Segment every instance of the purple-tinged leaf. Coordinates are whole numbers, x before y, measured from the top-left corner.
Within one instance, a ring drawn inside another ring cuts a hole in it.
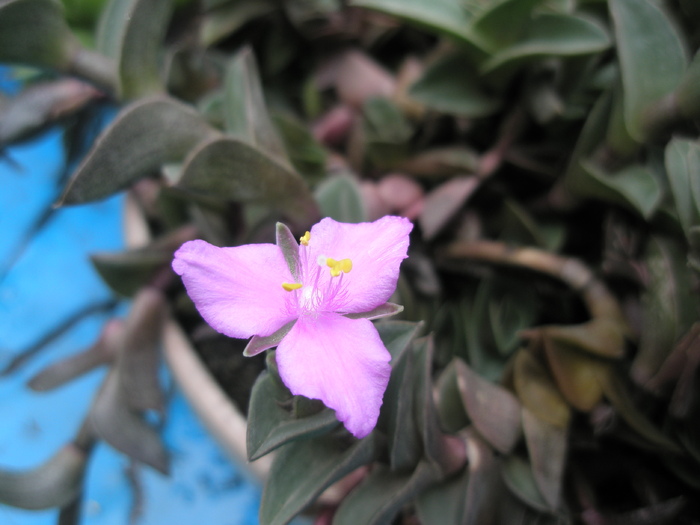
[[[458,384],[466,412],[480,434],[498,451],[505,454],[511,451],[521,436],[520,404],[516,397],[504,388],[483,378],[473,371],[462,360],[455,360]]]
[[[0,470],[0,503],[28,510],[41,510],[64,506],[74,500],[82,491],[87,458],[87,454],[73,444],[69,444],[60,449],[55,455],[42,465],[33,469],[24,471],[14,471]]]
[[[123,328],[123,322],[118,319],[113,319],[106,324],[98,340],[92,346],[81,352],[47,367],[30,379],[28,386],[35,391],[46,391],[59,387],[99,366],[106,364],[114,360],[118,351],[118,341]]]
[[[98,436],[119,451],[136,460],[145,463],[165,475],[169,472],[169,456],[157,431],[147,424],[142,417],[130,408],[125,398],[118,369],[114,368],[110,372],[103,384],[91,408],[89,416],[92,426]]]
[[[407,474],[395,473],[380,465],[375,467],[369,476],[342,501],[333,518],[334,525],[355,525],[361,523],[365,525],[379,525],[391,523],[404,505],[413,499],[415,495],[421,492],[438,481],[442,475],[437,466],[425,461],[421,461],[413,473]]]
[[[424,206],[419,218],[419,222],[425,239],[433,239],[462,207],[468,199],[480,185],[480,179],[475,176],[463,176],[453,178],[443,183],[428,194],[425,199]]]
[[[344,440],[329,436],[293,442],[281,449],[275,457],[263,492],[259,515],[261,523],[268,525],[283,525],[287,523],[315,500],[328,487],[356,469],[373,461],[376,454],[376,437],[372,435],[367,438],[356,442],[349,447]]]

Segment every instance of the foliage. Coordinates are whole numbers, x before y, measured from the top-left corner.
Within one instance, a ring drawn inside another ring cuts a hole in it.
[[[352,437],[321,404],[289,393],[279,379],[272,349],[265,364],[251,360],[256,383],[239,398],[249,399],[248,452],[251,460],[274,453],[260,513],[262,524],[283,524],[307,509],[331,523],[511,524],[516,523],[694,523],[700,513],[696,496],[700,486],[698,271],[700,267],[700,29],[698,9],[692,0],[294,0],[108,1],[103,5],[92,39],[78,38],[71,1],[67,15],[58,0],[6,0],[0,2],[0,61],[36,67],[23,92],[0,108],[0,145],[22,141],[55,124],[65,126],[67,151],[82,141],[95,106],[118,106],[117,116],[91,147],[65,187],[60,205],[77,205],[124,191],[148,222],[147,240],[123,254],[95,254],[94,265],[116,293],[134,298],[128,319],[110,323],[95,346],[40,373],[29,386],[50,389],[105,363],[111,370],[75,440],[36,472],[0,472],[0,501],[23,507],[63,507],[67,516],[82,490],[84,465],[97,438],[161,471],[168,471],[168,453],[145,413],[164,409],[157,378],[157,351],[164,317],[174,314],[206,360],[210,346],[223,348],[231,364],[242,347],[207,331],[170,267],[171,254],[185,241],[201,237],[220,247],[274,241],[276,221],[283,219],[297,236],[323,215],[353,223],[398,213],[417,223],[393,302],[404,305],[400,320],[380,320],[375,324],[392,357],[392,372],[376,430],[361,441]]]

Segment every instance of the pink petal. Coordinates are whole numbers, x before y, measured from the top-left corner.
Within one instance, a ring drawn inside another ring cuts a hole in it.
[[[318,317],[302,316],[278,347],[276,357],[281,378],[293,394],[322,400],[326,406],[336,411],[336,416],[352,434],[359,438],[368,435],[376,425],[384,393],[388,383],[391,371],[389,362],[391,358],[372,323],[365,319],[352,320],[336,314],[330,313]]]
[[[347,313],[368,311],[387,302],[395,290],[401,262],[407,255],[409,240],[409,234],[413,227],[413,223],[402,217],[386,216],[371,223],[347,224],[326,218],[311,228],[311,239],[309,243],[310,260],[315,261],[321,255],[338,260],[349,258],[352,262],[352,271],[342,275],[345,291],[341,304],[330,309]],[[323,271],[324,279],[329,279],[329,271]]]
[[[268,336],[296,317],[294,299],[281,286],[283,282],[292,282],[291,274],[278,247],[271,244],[259,244],[225,248],[218,248],[200,239],[184,243],[175,254],[172,265],[175,272],[181,275],[187,291],[203,318],[216,330],[230,337],[247,338],[255,335]]]

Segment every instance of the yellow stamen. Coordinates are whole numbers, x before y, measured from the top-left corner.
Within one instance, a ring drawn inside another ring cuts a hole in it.
[[[300,238],[300,243],[305,246],[308,246],[310,239],[310,232],[308,231],[306,231],[304,235],[301,237]]]
[[[341,272],[348,273],[352,270],[352,261],[346,258],[339,261],[331,258],[327,258],[326,261],[327,266],[331,269],[330,272],[332,277],[340,276]]]
[[[286,283],[282,283],[282,288],[286,291],[290,292],[294,290],[300,289],[303,285],[300,283],[288,283],[284,282]]]

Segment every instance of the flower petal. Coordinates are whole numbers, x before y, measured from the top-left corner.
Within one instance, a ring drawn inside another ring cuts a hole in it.
[[[172,265],[175,272],[181,275],[187,291],[203,318],[216,330],[230,337],[247,338],[255,335],[268,336],[296,317],[294,303],[281,285],[293,280],[279,247],[271,244],[257,244],[226,248],[219,248],[199,239],[184,243],[175,254]]]
[[[311,261],[316,261],[320,255],[337,260],[349,258],[352,262],[352,271],[342,275],[344,288],[348,291],[342,297],[342,303],[329,309],[349,313],[355,313],[369,311],[387,302],[395,290],[401,262],[407,255],[409,240],[409,234],[413,227],[412,222],[402,217],[386,216],[374,222],[354,224],[340,223],[327,217],[311,228],[311,238],[309,245]],[[329,271],[323,273],[325,279],[330,279]]]
[[[378,418],[383,396],[389,380],[391,369],[389,362],[391,358],[372,323],[365,319],[352,320],[332,313],[317,318],[302,316],[278,347],[276,356],[280,377],[293,394],[322,400],[326,406],[336,411],[336,416],[352,434],[359,438],[365,437],[374,429]]]

